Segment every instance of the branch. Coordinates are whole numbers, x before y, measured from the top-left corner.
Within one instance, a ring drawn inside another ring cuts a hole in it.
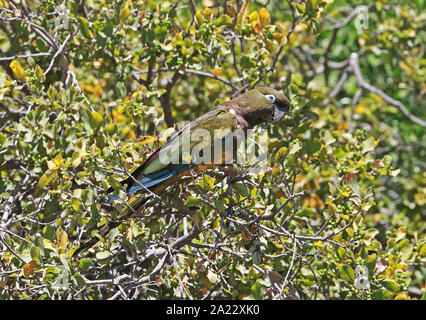
[[[413,122],[423,127],[426,127],[426,122],[420,119],[409,112],[401,102],[392,98],[382,91],[365,81],[362,75],[359,64],[359,57],[357,53],[352,53],[349,59],[349,63],[352,68],[357,80],[360,87],[378,95],[388,103],[392,105],[397,107],[403,114],[405,116]]]
[[[343,27],[352,21],[352,20],[357,14],[361,13],[365,10],[364,7],[367,7],[367,10],[371,8],[374,4],[374,2],[372,2],[365,6],[359,6],[355,8],[352,10],[351,11],[347,17],[336,23],[332,25],[323,27],[326,30],[334,30],[339,29]]]
[[[41,53],[33,53],[20,55],[16,55],[8,57],[0,57],[0,62],[7,61],[11,61],[20,58],[38,57],[43,56],[49,56],[53,55],[49,52],[43,52]]]
[[[168,127],[174,127],[175,123],[175,121],[172,114],[170,102],[171,91],[174,85],[180,77],[179,69],[178,71],[177,69],[171,78],[172,79],[167,79],[166,90],[166,91],[160,98],[160,102],[161,102],[164,114],[164,118],[166,123]]]

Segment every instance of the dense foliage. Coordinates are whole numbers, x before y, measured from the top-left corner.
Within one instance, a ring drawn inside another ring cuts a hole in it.
[[[322,0],[296,1],[130,1],[37,1],[1,0],[0,7],[0,299],[215,299],[408,299],[425,297],[425,226],[426,200],[424,95],[426,78],[424,52],[426,15],[421,1],[381,1],[369,3]],[[269,159],[266,170],[255,175],[245,165],[233,165],[239,174],[231,176],[219,168],[186,178],[150,200],[134,218],[125,221],[86,253],[70,259],[79,244],[97,233],[98,227],[117,216],[106,204],[110,186],[125,203],[126,197],[119,182],[170,136],[182,120],[190,121],[214,106],[246,90],[261,85],[280,89],[291,99],[291,113],[278,125],[267,125]]]

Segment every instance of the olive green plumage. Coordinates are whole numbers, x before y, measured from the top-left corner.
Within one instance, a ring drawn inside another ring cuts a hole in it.
[[[283,118],[290,106],[288,99],[280,92],[274,89],[266,87],[260,87],[249,91],[212,109],[194,120],[187,126],[171,137],[171,139],[150,155],[142,165],[134,171],[130,177],[122,182],[130,196],[124,209],[120,212],[118,220],[121,220],[128,217],[149,199],[149,195],[140,196],[148,191],[158,193],[171,184],[179,181],[182,176],[188,174],[190,168],[196,171],[202,171],[213,166],[223,164],[224,159],[229,157],[224,153],[221,161],[217,162],[212,156],[212,162],[195,165],[184,160],[181,147],[184,141],[186,129],[192,132],[197,129],[203,129],[212,137],[209,141],[211,149],[218,140],[226,139],[226,134],[232,134],[233,130],[240,129],[246,131],[263,122],[278,122]],[[181,161],[177,164],[163,162],[160,156],[165,154],[174,155]],[[101,236],[107,235],[111,229],[119,225],[120,221],[115,221],[110,223],[100,231]],[[93,238],[78,249],[75,254],[85,250],[96,243],[99,239]],[[190,141],[190,151],[198,142]],[[223,135],[217,135],[217,129],[225,130]],[[110,202],[118,197],[111,196]],[[234,151],[237,146],[234,144]]]

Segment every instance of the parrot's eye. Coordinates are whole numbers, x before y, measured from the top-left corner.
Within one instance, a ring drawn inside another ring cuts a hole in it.
[[[275,103],[275,96],[271,94],[267,95],[266,96],[266,97],[270,103]]]

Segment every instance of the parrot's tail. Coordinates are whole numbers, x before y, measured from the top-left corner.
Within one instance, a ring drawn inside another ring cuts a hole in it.
[[[119,218],[120,221],[112,221],[108,223],[108,225],[101,229],[99,232],[100,237],[103,238],[107,236],[111,230],[119,226],[123,221],[125,219],[129,217],[134,214],[136,209],[143,205],[148,201],[150,197],[146,197],[142,199],[140,197],[136,198],[132,198],[127,205],[120,213]],[[95,236],[80,246],[76,250],[71,256],[74,257],[87,250],[96,244],[100,239]]]

